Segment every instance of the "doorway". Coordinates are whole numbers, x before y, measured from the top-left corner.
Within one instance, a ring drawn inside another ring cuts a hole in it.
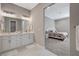
[[[69,9],[69,4],[67,3],[53,3],[55,4],[51,4],[47,7],[46,7],[44,11],[45,11],[45,25],[44,23],[45,27],[44,25],[45,37],[45,48],[52,52],[53,53],[54,53],[59,56],[69,56],[70,54],[70,17],[69,12],[70,14]]]

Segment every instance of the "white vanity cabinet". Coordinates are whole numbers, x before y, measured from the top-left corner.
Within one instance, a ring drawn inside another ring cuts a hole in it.
[[[21,36],[23,35],[20,34],[15,36],[17,36],[16,39],[17,37],[16,41],[17,43],[16,42],[16,47],[18,47],[22,46],[22,40]]]
[[[22,33],[13,35],[0,36],[0,52],[1,52],[12,49],[20,47],[24,45],[27,45],[33,43],[33,33]]]
[[[28,42],[29,38],[29,34],[27,33],[28,34],[23,34],[22,37],[23,37],[22,42],[23,46],[24,45],[30,44]],[[30,43],[31,43],[31,42],[30,41]]]
[[[34,40],[34,33],[29,33],[29,38],[28,43],[30,43],[34,42],[33,38]]]
[[[12,36],[11,34],[10,39],[10,43],[9,41],[10,47],[10,49],[16,48],[17,47],[17,43],[16,45],[17,41],[17,37],[16,39],[17,36],[16,35]]]
[[[6,36],[4,37],[3,35],[2,39],[2,43],[1,46],[2,44],[1,48],[2,46],[2,51],[9,50],[10,48],[10,39],[7,38],[10,36]]]

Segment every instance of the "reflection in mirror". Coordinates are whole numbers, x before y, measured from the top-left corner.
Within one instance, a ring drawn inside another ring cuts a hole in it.
[[[30,31],[30,27],[32,27],[32,26],[29,21],[30,20],[22,19],[15,18],[9,17],[3,17],[4,20],[3,25],[4,23],[3,30],[4,33],[17,32],[26,32]]]
[[[67,3],[55,3],[57,4],[52,4],[52,5],[47,7],[46,9],[45,7],[45,30],[44,28],[45,32],[45,47],[50,51],[53,53],[57,54],[55,55],[64,56],[62,55],[66,56],[71,54],[69,53],[70,51],[70,40],[69,36],[70,38],[69,33],[70,35],[69,28],[69,22],[70,24],[69,19],[70,21],[69,16],[70,18],[69,13],[69,4]]]

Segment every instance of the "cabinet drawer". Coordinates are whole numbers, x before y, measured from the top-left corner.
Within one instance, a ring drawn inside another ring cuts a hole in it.
[[[16,40],[17,40],[16,36],[10,36],[10,49],[16,48]]]
[[[10,49],[10,40],[8,39],[3,39],[2,42],[2,51],[4,51]]]
[[[17,35],[16,43],[17,47],[23,46],[22,45],[22,35]]]
[[[17,48],[18,47],[22,46],[22,39],[21,38],[17,38],[16,43]]]
[[[22,45],[24,45],[28,44],[28,41],[27,40],[29,39],[29,35],[25,34],[23,34],[22,37]]]
[[[16,48],[17,47],[16,43],[16,39],[11,39],[10,42],[10,49]]]
[[[30,34],[29,37],[29,39],[34,39],[34,35],[32,34]]]

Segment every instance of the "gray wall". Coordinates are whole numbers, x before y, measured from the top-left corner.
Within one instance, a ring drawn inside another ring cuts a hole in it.
[[[47,3],[42,3],[38,4],[35,8],[33,8],[31,13],[32,15],[33,27],[33,28],[35,35],[35,42],[39,44],[40,45],[45,47],[45,39],[44,36],[45,38],[44,33],[44,19],[45,21],[44,17],[45,16],[44,13],[43,7],[44,8],[48,5],[50,4]]]
[[[70,54],[73,55],[78,55],[79,57],[79,51],[76,50],[76,30],[75,26],[78,25],[79,25],[79,4],[77,3],[74,3],[70,4]]]
[[[55,27],[55,21],[54,20],[47,17],[45,17],[45,32],[47,30],[51,30],[55,31],[56,30]]]
[[[55,20],[55,26],[57,31],[60,32],[68,32],[69,34],[69,18],[61,18],[63,19]]]
[[[10,21],[16,21],[17,23],[16,27],[17,27],[16,31],[22,31],[22,20],[14,18],[5,17],[4,20],[5,24],[4,22],[4,28],[5,28],[4,32],[10,32]]]

